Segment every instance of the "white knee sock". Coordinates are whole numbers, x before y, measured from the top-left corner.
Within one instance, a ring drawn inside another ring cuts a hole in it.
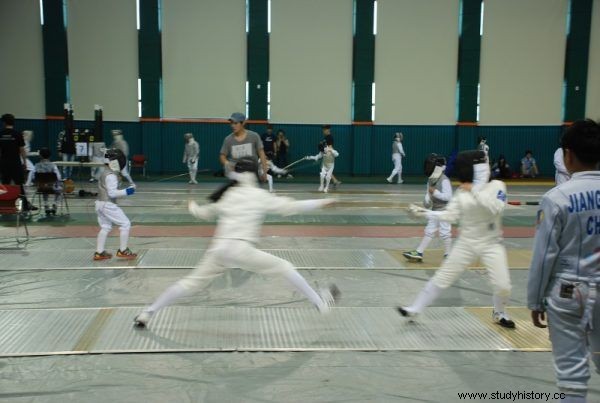
[[[317,293],[299,273],[295,270],[290,270],[285,273],[284,277],[293,284],[296,289],[301,293],[312,303],[319,308],[324,304],[323,300]]]
[[[509,300],[509,296],[500,296],[496,294],[493,295],[493,300],[494,312],[503,313],[504,313]]]
[[[432,240],[433,238],[429,236],[425,235],[422,240],[420,244],[417,249],[416,249],[418,253],[422,253],[425,251]]]
[[[97,245],[96,252],[100,253],[104,251],[105,249],[105,245],[107,237],[110,231],[110,230],[102,228],[98,234],[97,239]]]
[[[189,294],[188,290],[187,290],[179,283],[175,283],[165,290],[154,302],[151,306],[145,309],[146,312],[153,314],[157,312],[161,309],[172,304],[176,300]]]
[[[332,178],[328,176],[327,178],[326,176],[326,182],[325,189],[328,189],[330,184],[331,179]]]
[[[324,185],[324,179],[325,179],[324,175],[321,175],[320,178],[320,187],[323,187]]]
[[[444,243],[445,255],[449,255],[451,250],[452,244],[452,240],[451,238],[447,238],[443,240]]]
[[[271,192],[273,191],[273,177],[269,174],[267,174],[267,179],[270,193]]]
[[[123,229],[125,228],[120,228],[120,250],[123,251],[127,249],[129,234],[129,228]]]
[[[437,297],[442,293],[443,289],[437,286],[430,280],[420,292],[410,307],[406,308],[406,310],[412,313],[422,313],[423,310],[437,299]]]

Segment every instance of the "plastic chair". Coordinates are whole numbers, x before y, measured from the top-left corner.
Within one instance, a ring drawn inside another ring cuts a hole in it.
[[[57,200],[58,207],[61,216],[69,216],[70,214],[68,204],[65,196],[64,187],[62,186],[57,186],[58,179],[56,174],[53,172],[46,173],[42,172],[36,172],[34,178],[34,182],[37,188],[35,196],[38,198],[38,205],[42,207],[42,199],[44,195],[49,196],[59,194],[60,196]]]
[[[26,243],[29,239],[29,234],[26,220],[29,213],[25,211],[24,212],[21,191],[21,187],[17,185],[0,185],[0,215],[16,215],[16,232],[15,237],[18,244]],[[19,234],[19,229],[22,223],[25,231],[25,237],[21,237]]]
[[[147,161],[145,155],[137,154],[138,155],[133,155],[130,161],[129,162],[129,170],[130,174],[132,172],[132,168],[142,168],[143,176],[145,179],[146,177],[146,167]]]

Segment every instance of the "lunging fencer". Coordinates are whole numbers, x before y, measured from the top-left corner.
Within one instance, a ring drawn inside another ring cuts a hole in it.
[[[332,144],[326,142],[326,140],[322,140],[319,144],[319,153],[314,156],[306,156],[305,159],[317,161],[322,159],[320,175],[320,185],[317,191],[321,192],[328,193],[330,183],[332,179],[335,165],[335,160],[340,154],[334,149]]]
[[[133,253],[128,246],[129,234],[131,225],[130,221],[123,211],[117,204],[117,198],[134,195],[135,191],[135,186],[130,186],[124,189],[118,189],[119,180],[118,176],[124,169],[126,162],[125,156],[121,150],[112,148],[105,151],[105,166],[98,180],[98,198],[95,203],[95,210],[97,214],[100,230],[97,237],[97,242],[96,251],[94,255],[94,260],[104,260],[112,258],[112,254],[108,253],[105,249],[105,245],[108,235],[112,229],[113,224],[119,226],[120,236],[120,246],[116,254],[117,257],[123,259],[133,259],[137,258],[137,254]]]
[[[423,312],[426,307],[432,304],[445,289],[449,288],[469,265],[479,258],[487,270],[493,289],[493,308],[492,317],[494,322],[504,327],[514,328],[515,324],[505,311],[511,294],[511,286],[506,251],[502,243],[502,231],[501,222],[506,203],[506,187],[503,182],[495,180],[489,182],[490,168],[483,151],[472,150],[459,153],[456,160],[456,172],[461,185],[443,211],[431,211],[415,205],[410,206],[410,212],[418,217],[434,217],[444,221],[460,223],[459,235],[450,252],[441,267],[418,295],[413,304],[407,307],[399,307],[398,311],[405,317],[413,317]]]
[[[402,143],[403,139],[403,135],[401,132],[397,132],[394,137],[392,144],[392,159],[394,167],[389,177],[386,179],[388,183],[392,183],[394,177],[397,175],[397,184],[403,184],[402,173],[402,160],[405,156],[405,154]]]
[[[190,179],[188,183],[191,184],[198,184],[196,177],[198,169],[198,161],[200,149],[199,150],[199,145],[195,140],[192,133],[185,133],[184,136],[185,145],[183,157],[183,163],[187,165]]]
[[[326,199],[297,201],[291,198],[274,196],[258,186],[257,172],[258,168],[257,162],[251,157],[244,157],[236,161],[229,176],[233,180],[209,197],[214,202],[201,206],[192,201],[188,204],[191,215],[203,220],[217,218],[218,222],[214,237],[201,262],[190,274],[168,288],[148,307],[135,317],[134,322],[135,327],[146,327],[153,315],[179,298],[186,296],[205,287],[214,279],[230,268],[238,268],[264,274],[277,274],[284,277],[322,313],[327,313],[341,293],[334,284],[317,293],[297,271],[290,262],[257,249],[262,225],[267,213],[290,215],[309,211],[332,204],[334,200]]]
[[[443,211],[452,197],[452,189],[451,182],[445,174],[446,164],[446,159],[438,154],[432,153],[427,158],[424,163],[424,173],[428,177],[427,184],[427,189],[424,201],[424,207],[433,211]],[[452,242],[451,223],[446,221],[441,220],[437,217],[428,217],[424,236],[417,249],[410,251],[404,252],[403,256],[410,261],[417,262],[423,262],[423,255],[437,231],[444,244],[444,259],[448,256],[451,250]]]
[[[589,362],[591,358],[600,374],[600,159],[600,125],[592,120],[574,122],[564,134],[561,143],[565,166],[572,179],[555,187],[543,196],[538,214],[538,224],[534,242],[534,251],[529,272],[527,291],[527,306],[531,310],[533,324],[537,327],[547,327],[543,322],[547,318],[558,388],[566,395],[560,402],[567,403],[585,403],[590,375]]]
[[[271,158],[272,154],[264,152],[267,158],[267,165],[269,169],[266,173],[266,177],[270,194],[274,192],[273,183],[273,175],[288,175],[288,170],[279,167],[274,164]],[[264,174],[262,166],[262,162],[259,158],[259,175],[261,178]]]

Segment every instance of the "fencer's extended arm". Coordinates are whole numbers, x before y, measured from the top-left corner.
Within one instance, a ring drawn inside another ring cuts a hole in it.
[[[446,222],[455,223],[459,220],[461,215],[460,194],[456,195],[458,196],[453,197],[447,205],[445,210],[433,211],[427,211],[424,215],[428,218],[434,217]]]
[[[269,199],[264,202],[267,207],[267,211],[273,213],[286,216],[297,214],[321,208],[334,203],[336,199],[297,200],[287,197],[279,197],[269,194]]]
[[[277,174],[285,174],[288,172],[284,169],[280,168],[277,166],[271,161],[269,161],[268,164],[270,171]]]
[[[451,183],[449,179],[444,179],[442,183],[442,191],[437,190],[437,189],[433,192],[433,196],[438,199],[444,201],[449,201],[452,197],[452,188]]]
[[[497,215],[502,213],[506,207],[506,202],[507,198],[506,193],[506,186],[503,182],[497,181],[492,181],[497,185],[492,188],[484,188],[482,191],[473,189],[471,192],[477,203],[486,209],[492,214]]]
[[[538,213],[538,225],[534,241],[534,251],[528,275],[527,294],[527,305],[530,310],[539,311],[545,311],[544,300],[551,275],[558,259],[559,251],[558,239],[561,233],[563,220],[559,207],[546,194],[541,202],[541,209]]]
[[[118,179],[116,174],[111,174],[113,175],[108,175],[106,178],[106,184],[107,192],[109,197],[114,199],[115,198],[123,197],[127,196],[127,194],[126,189],[123,189],[119,190],[118,187]]]
[[[312,160],[316,161],[320,160],[323,156],[323,153],[321,152],[320,151],[317,155],[313,156],[306,156],[305,158],[308,160]]]
[[[190,214],[197,218],[207,221],[212,219],[217,216],[217,212],[216,203],[212,203],[200,206],[194,201],[190,201],[188,204],[188,210]]]

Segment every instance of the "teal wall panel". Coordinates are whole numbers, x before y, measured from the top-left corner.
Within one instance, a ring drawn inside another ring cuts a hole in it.
[[[352,145],[353,149],[352,155],[353,155],[352,173],[356,175],[369,175],[371,172],[371,166],[372,154],[371,150],[373,126],[353,126],[353,143]]]
[[[540,171],[543,176],[554,176],[553,156],[555,151],[558,147],[562,128],[555,126],[488,126],[484,127],[479,127],[479,134],[486,137],[490,148],[490,158],[496,160],[500,154],[504,154],[511,168],[520,170],[520,161],[523,157],[526,150],[530,149],[536,159]]]
[[[511,166],[517,169],[525,150],[532,149],[543,176],[552,177],[554,173],[552,157],[557,147],[562,130],[560,126],[449,126],[333,125],[331,130],[340,156],[336,161],[335,171],[338,176],[351,175],[388,175],[393,167],[391,159],[391,144],[395,132],[400,131],[404,133],[404,148],[407,156],[403,161],[404,173],[408,175],[422,175],[423,160],[431,151],[448,156],[455,150],[475,149],[477,137],[481,135],[487,137],[491,152],[491,158],[496,159],[500,153],[505,154]],[[148,161],[148,171],[152,173],[175,174],[185,172],[185,167],[181,162],[184,145],[183,134],[191,131],[200,145],[200,169],[220,170],[219,153],[223,140],[231,131],[228,123],[170,122],[114,122],[108,121],[103,123],[105,140],[110,146],[110,130],[120,128],[130,145],[130,154],[144,154]],[[274,130],[283,129],[290,142],[289,163],[308,155],[316,155],[318,143],[323,139],[321,125],[283,124],[274,124]],[[16,123],[17,130],[31,129],[35,131],[34,148],[47,146],[56,154],[56,137],[65,125],[62,120],[21,120]],[[260,135],[266,131],[266,124],[251,124],[247,127]],[[317,174],[319,169],[317,165],[304,167],[300,172],[304,174]],[[93,121],[75,121],[75,128],[93,128]]]

